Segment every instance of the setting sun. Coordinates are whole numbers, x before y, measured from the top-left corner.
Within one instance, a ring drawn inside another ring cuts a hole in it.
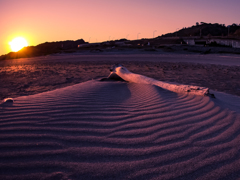
[[[28,46],[28,42],[22,37],[19,37],[15,38],[10,42],[9,43],[10,46],[12,51],[16,52],[20,50],[24,47]]]

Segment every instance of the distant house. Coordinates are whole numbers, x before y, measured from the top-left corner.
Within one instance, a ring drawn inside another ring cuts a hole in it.
[[[90,47],[99,46],[101,44],[99,43],[88,43],[86,44],[82,44],[78,45],[78,48],[85,47]]]
[[[229,46],[235,48],[240,48],[240,40],[223,39],[217,38],[213,38],[211,39],[206,43],[209,44],[213,42],[215,42],[220,45]]]
[[[183,40],[186,44],[191,45],[195,45],[195,39],[190,37],[191,38],[187,37],[185,38],[183,38]]]
[[[240,48],[240,41],[239,39],[235,39],[219,38],[213,38],[215,37],[209,38],[210,37],[206,38],[189,37],[184,37],[183,40],[186,44],[190,45],[203,44],[210,44],[215,42],[217,44],[225,46],[229,46],[235,48]]]
[[[236,48],[240,48],[240,40],[236,41],[233,41],[232,43],[232,47]]]

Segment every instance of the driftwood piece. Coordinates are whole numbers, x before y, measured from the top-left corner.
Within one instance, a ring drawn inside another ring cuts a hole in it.
[[[130,72],[128,69],[119,64],[112,66],[110,70],[112,72],[111,73],[108,78],[113,79],[117,76],[116,75],[123,79],[124,80],[130,82],[138,83],[155,85],[167,90],[172,91],[178,93],[185,93],[198,95],[214,97],[214,95],[209,93],[209,88],[201,87],[200,86],[184,85],[173,84],[156,80],[152,78]]]

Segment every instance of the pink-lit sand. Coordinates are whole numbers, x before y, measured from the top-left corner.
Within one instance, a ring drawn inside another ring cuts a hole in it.
[[[172,92],[153,85],[127,82],[92,80],[54,90],[27,96],[21,96],[14,98],[14,102],[9,104],[3,103],[0,106],[0,179],[109,179],[235,179],[240,178],[240,97],[214,91],[216,98]],[[151,71],[158,67],[150,63],[147,68]],[[145,64],[138,64],[140,68],[145,69]],[[173,74],[180,71],[171,70]],[[165,75],[171,71],[165,70]],[[86,70],[92,68],[85,66]],[[204,72],[200,67],[199,72]],[[196,67],[192,63],[190,67]],[[216,66],[221,68],[226,66]]]

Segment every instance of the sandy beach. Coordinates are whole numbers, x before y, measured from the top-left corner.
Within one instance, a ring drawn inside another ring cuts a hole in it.
[[[32,58],[25,58],[21,59],[0,61],[0,100],[9,97],[15,97],[34,94],[72,85],[90,80],[108,76],[110,67],[116,63],[120,63],[129,69],[130,71],[163,81],[207,87],[214,90],[240,96],[240,57],[236,55],[209,55],[187,54],[131,54],[123,53],[95,54],[90,54],[57,55]]]
[[[240,179],[240,57],[235,55],[166,54],[153,54],[149,53],[141,54],[113,54],[84,54],[60,55],[12,60],[0,61],[0,99],[13,98],[14,102],[0,103],[0,179],[72,179],[76,180],[81,179]],[[215,98],[184,93],[177,93],[153,85],[120,81],[101,81],[102,78],[107,77],[110,73],[109,68],[116,63],[120,63],[131,72],[153,78],[159,81],[206,87],[215,94]]]

